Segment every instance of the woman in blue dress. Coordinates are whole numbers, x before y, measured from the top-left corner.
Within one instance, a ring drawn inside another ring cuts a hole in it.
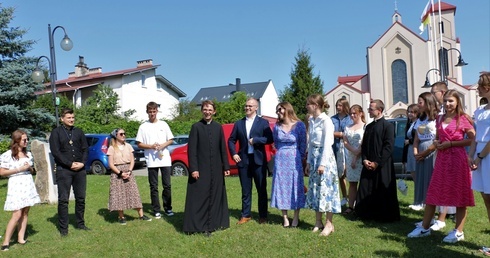
[[[305,204],[304,182],[302,161],[306,156],[306,128],[304,123],[297,117],[291,104],[287,102],[282,102],[277,105],[276,112],[278,119],[273,131],[274,145],[276,150],[272,183],[271,206],[282,211],[283,221],[283,227],[297,227],[299,223],[299,213],[301,208],[304,208]],[[288,217],[288,210],[294,210],[294,215],[293,220],[290,225]]]
[[[334,226],[332,222],[333,214],[341,212],[341,207],[339,191],[339,178],[337,174],[337,165],[333,151],[331,147],[334,142],[334,126],[330,117],[322,111],[329,106],[320,94],[316,94],[308,97],[306,105],[308,112],[311,116],[309,120],[308,135],[309,135],[308,146],[307,171],[309,171],[309,188],[307,196],[307,207],[316,211],[316,223],[313,232],[317,232],[323,228],[323,231],[319,234],[322,236],[329,236],[334,230]],[[324,226],[321,218],[326,211],[326,221]]]

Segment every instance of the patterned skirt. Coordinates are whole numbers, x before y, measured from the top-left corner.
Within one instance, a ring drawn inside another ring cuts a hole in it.
[[[126,181],[116,175],[115,173],[111,173],[110,177],[110,188],[108,208],[110,211],[123,210],[131,209],[142,208],[142,204],[138,188],[133,174],[132,172],[130,176]],[[116,168],[120,171],[129,171],[129,164],[125,164],[123,165],[117,165]]]

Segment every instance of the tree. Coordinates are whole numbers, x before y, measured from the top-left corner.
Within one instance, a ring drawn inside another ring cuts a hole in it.
[[[0,129],[0,134],[9,134],[13,131],[19,128],[26,129],[31,135],[35,134],[47,124],[54,125],[55,119],[53,116],[41,108],[30,108],[29,106],[36,97],[34,93],[36,91],[42,89],[42,85],[35,83],[30,76],[35,67],[36,58],[32,57],[26,57],[25,55],[32,47],[35,42],[34,40],[22,40],[27,31],[18,27],[8,27],[13,18],[14,8],[4,8],[0,6],[0,120],[1,124]]]
[[[93,92],[93,96],[86,99],[84,104],[79,108],[77,113],[77,117],[82,121],[86,120],[96,124],[102,125],[106,125],[112,123],[116,119],[122,117],[116,113],[120,107],[118,104],[118,94],[112,90],[113,89],[106,85],[100,84],[97,89]]]
[[[287,101],[291,103],[299,118],[303,119],[307,112],[305,105],[307,97],[312,94],[323,94],[323,82],[318,75],[314,76],[313,72],[314,66],[310,63],[311,57],[307,50],[299,49],[295,59],[296,63],[292,69],[290,75],[291,79],[291,83],[281,92],[279,97],[281,101]]]
[[[178,103],[174,108],[176,116],[175,115],[172,121],[166,121],[171,129],[174,135],[183,134],[188,134],[192,125],[203,117],[198,104],[185,100]],[[244,114],[243,108],[246,102],[247,97],[245,92],[235,92],[229,102],[220,102],[213,100],[216,106],[217,111],[214,120],[221,124],[232,123],[236,122],[239,119],[243,118]]]

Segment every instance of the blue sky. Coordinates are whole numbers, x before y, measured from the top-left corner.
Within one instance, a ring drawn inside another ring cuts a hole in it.
[[[29,29],[24,39],[32,39],[38,42],[28,54],[34,56],[49,55],[47,25],[63,26],[74,43],[73,49],[67,53],[58,46],[64,34],[58,29],[54,36],[55,42],[58,79],[65,79],[73,70],[79,55],[84,56],[86,64],[91,68],[102,67],[102,72],[107,72],[136,67],[136,60],[153,59],[153,63],[161,65],[157,71],[185,92],[191,100],[200,88],[225,85],[235,82],[235,78],[241,78],[242,83],[248,83],[272,80],[278,92],[290,83],[290,74],[298,48],[303,48],[309,51],[315,74],[319,74],[324,83],[325,92],[336,86],[338,76],[367,74],[366,61],[366,48],[372,45],[391,25],[391,17],[395,9],[395,1],[375,0],[326,1],[322,0],[295,1],[291,0],[263,1],[251,0],[246,1],[228,0],[133,1],[125,0],[113,1],[21,0],[2,1],[2,7],[16,7],[15,18],[9,25]],[[463,84],[476,84],[480,70],[490,70],[490,0],[446,0],[456,6],[456,33],[461,41],[461,51],[465,61],[470,65],[463,67]],[[427,0],[397,0],[397,6],[404,25],[418,33],[421,15]],[[425,32],[421,37],[428,38]]]

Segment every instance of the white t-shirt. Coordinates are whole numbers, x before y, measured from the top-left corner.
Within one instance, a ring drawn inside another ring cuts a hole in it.
[[[153,123],[146,121],[142,124],[140,126],[136,137],[136,141],[146,144],[163,143],[173,138],[174,137],[167,123],[158,119],[157,122]],[[166,147],[165,149],[159,151],[152,149],[144,149],[145,155],[147,162],[147,167],[167,167],[171,166],[171,159],[169,151]]]

